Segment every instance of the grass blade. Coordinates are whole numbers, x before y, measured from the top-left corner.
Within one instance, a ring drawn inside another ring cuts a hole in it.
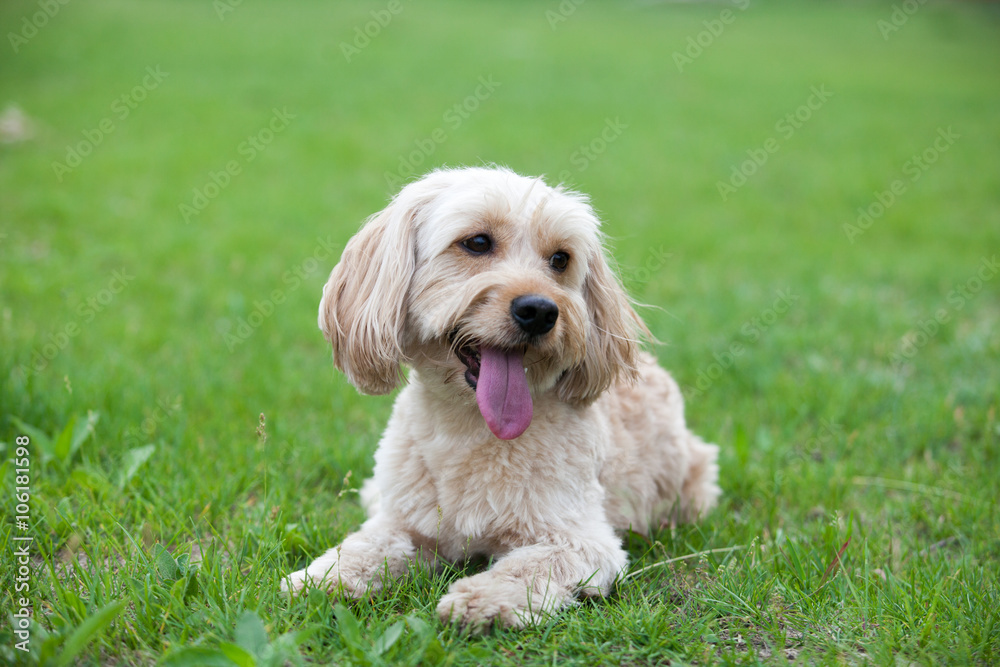
[[[56,667],[64,667],[70,664],[77,655],[93,640],[97,638],[100,634],[124,608],[126,601],[120,600],[106,605],[87,618],[70,636],[65,643],[62,652],[55,662]]]

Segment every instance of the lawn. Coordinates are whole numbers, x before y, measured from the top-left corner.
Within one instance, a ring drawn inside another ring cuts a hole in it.
[[[9,2],[0,3],[0,139],[0,471],[4,520],[0,526],[0,663],[91,664],[755,664],[996,664],[1000,659],[1000,395],[1000,84],[1000,12],[988,3],[853,3],[465,2],[180,1]],[[344,606],[318,593],[288,602],[278,591],[279,577],[338,542],[364,518],[357,499],[393,397],[361,397],[334,368],[315,320],[322,284],[354,230],[407,180],[434,167],[486,162],[567,183],[591,195],[605,222],[622,277],[660,343],[652,349],[685,388],[691,428],[721,447],[722,504],[702,523],[626,539],[632,565],[611,598],[566,610],[542,626],[470,638],[436,620],[434,606],[451,581],[477,566],[413,575],[385,596]]]

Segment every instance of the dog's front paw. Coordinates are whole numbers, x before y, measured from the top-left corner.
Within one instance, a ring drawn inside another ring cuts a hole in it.
[[[374,561],[370,564],[359,562],[345,562],[340,556],[339,549],[334,548],[314,561],[305,569],[288,574],[281,582],[281,591],[293,595],[305,589],[316,589],[352,598],[361,598],[370,590],[380,588],[381,583],[377,573],[378,562]]]
[[[293,597],[304,590],[315,589],[324,591],[328,593],[342,592],[348,597],[357,598],[361,597],[365,589],[364,584],[358,585],[345,585],[336,571],[322,572],[316,572],[311,565],[310,568],[290,573],[283,578],[280,583],[280,591]]]
[[[281,580],[280,585],[281,592],[291,595],[295,595],[311,583],[306,574],[306,570],[301,570],[289,574]]]
[[[322,590],[328,593],[332,593],[341,591],[349,597],[361,597],[357,590],[364,591],[364,585],[358,586],[349,584],[345,586],[338,570],[337,564],[334,560],[330,567],[324,567],[322,563],[318,568],[316,561],[306,569],[290,573],[281,580],[280,587],[282,592],[294,596],[304,590],[313,589]]]
[[[443,596],[437,608],[437,612],[442,621],[456,623],[468,632],[481,633],[489,631],[494,622],[504,627],[516,628],[538,622],[546,616],[543,596],[533,591],[523,582],[496,576],[488,571],[477,575],[459,580],[452,584],[447,595]]]
[[[379,593],[394,580],[404,575],[408,570],[410,561],[415,557],[415,549],[408,533],[388,526],[374,523],[370,520],[359,532],[349,535],[339,546],[329,550],[310,564],[306,569],[287,575],[282,583],[282,590],[293,593],[306,588],[316,588],[345,597],[360,598]]]

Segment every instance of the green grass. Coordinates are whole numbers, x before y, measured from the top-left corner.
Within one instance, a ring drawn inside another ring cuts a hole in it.
[[[16,436],[30,435],[30,530],[0,525],[0,660],[152,665],[170,654],[191,664],[279,663],[299,654],[306,663],[538,664],[845,663],[994,664],[1000,660],[1000,456],[1000,278],[975,282],[983,261],[1000,252],[999,14],[987,5],[927,4],[885,40],[877,24],[893,14],[890,4],[753,2],[680,73],[673,59],[725,6],[586,1],[553,30],[545,14],[559,3],[410,3],[348,64],[339,45],[387,4],[314,2],[243,2],[220,20],[210,2],[69,2],[15,53],[7,37],[0,53],[0,105],[17,105],[33,123],[31,139],[0,145],[0,424],[4,517],[14,517]],[[656,354],[687,389],[689,423],[720,446],[724,500],[706,522],[627,541],[635,572],[610,599],[569,609],[544,626],[469,639],[435,620],[435,602],[462,570],[415,574],[384,597],[339,608],[323,594],[287,603],[278,592],[278,577],[336,543],[363,520],[354,492],[371,470],[372,454],[393,398],[360,397],[334,369],[314,319],[322,284],[347,238],[393,193],[384,176],[441,127],[447,135],[419,167],[493,162],[567,181],[591,194],[606,223],[624,277],[661,345]],[[9,615],[17,608],[15,536],[31,534],[32,657],[17,652]],[[61,182],[52,166],[105,118],[115,127]],[[241,171],[187,225],[180,209],[233,159]],[[771,138],[778,150],[723,202],[718,183]],[[906,187],[853,243],[845,228],[898,178]],[[960,136],[913,182],[906,165],[948,127]],[[267,125],[275,108],[295,115],[251,161],[239,145]],[[832,93],[790,137],[776,125],[808,100],[813,85]],[[142,83],[148,65],[169,74],[122,118],[114,101]],[[444,115],[479,87],[479,76],[500,84],[457,126]],[[19,0],[0,5],[4,33],[18,31],[39,5]],[[626,125],[593,161],[573,154],[599,136],[609,119]],[[739,546],[668,564],[665,559]],[[241,322],[260,322],[239,339]]]

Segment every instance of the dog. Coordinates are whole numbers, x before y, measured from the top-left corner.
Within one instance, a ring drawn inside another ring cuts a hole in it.
[[[478,555],[493,559],[489,569],[455,581],[436,607],[439,617],[473,632],[538,623],[580,596],[605,596],[628,564],[620,534],[703,517],[719,498],[717,448],[687,430],[680,387],[639,345],[651,336],[606,260],[600,223],[586,196],[504,168],[439,169],[406,186],[350,240],[324,288],[318,324],[332,346],[334,364],[362,394],[386,394],[404,383],[376,452],[374,476],[363,484],[360,495],[369,517],[358,530],[302,570],[287,575],[282,588],[291,593],[313,586],[353,599],[380,592],[418,563],[458,562]]]

